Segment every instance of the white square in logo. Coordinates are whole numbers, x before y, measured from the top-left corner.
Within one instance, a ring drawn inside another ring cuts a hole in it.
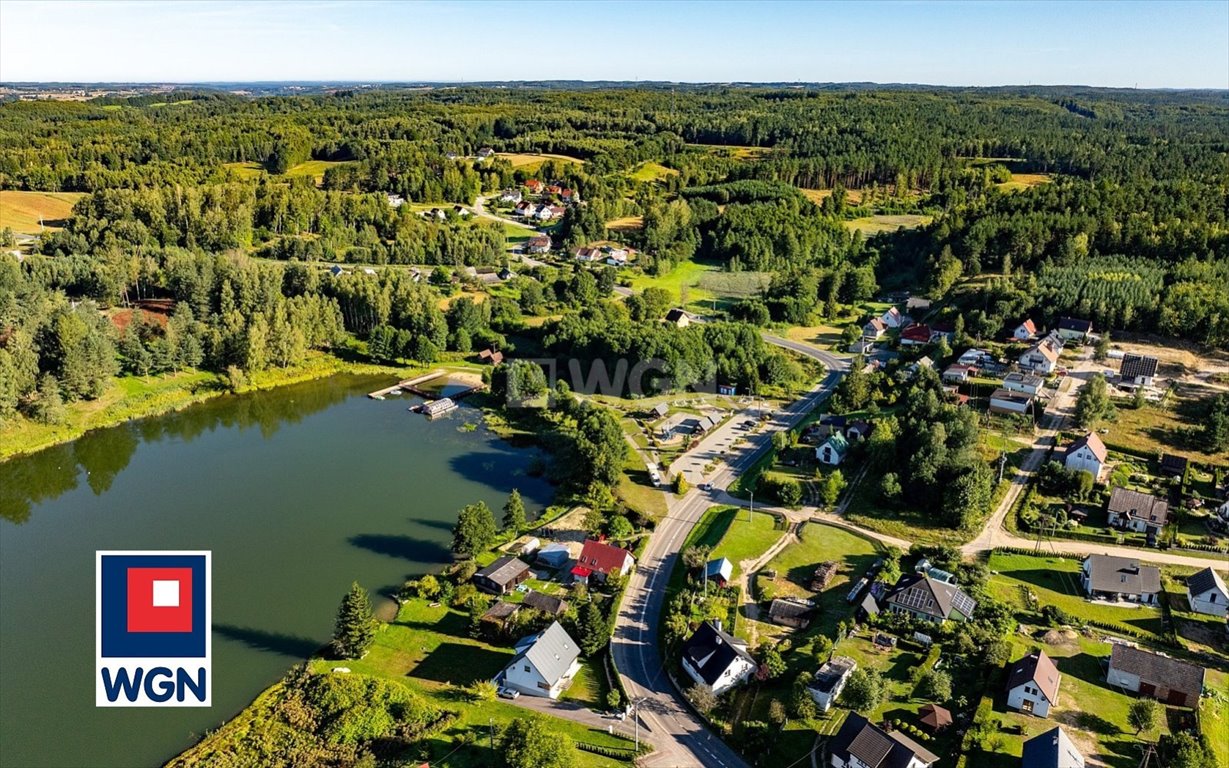
[[[152,607],[178,607],[180,602],[179,599],[179,589],[180,583],[176,580],[154,580],[152,583]]]

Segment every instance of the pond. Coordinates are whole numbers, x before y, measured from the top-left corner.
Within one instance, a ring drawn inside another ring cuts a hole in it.
[[[512,488],[520,488],[532,515],[551,501],[551,487],[530,472],[542,459],[535,451],[513,447],[480,427],[480,412],[466,405],[433,421],[407,410],[418,398],[367,399],[364,394],[384,383],[367,377],[342,376],[261,393],[220,398],[176,413],[97,432],[36,454],[0,464],[0,764],[30,766],[136,766],[162,763],[235,714],[290,667],[328,641],[337,605],[353,580],[386,595],[408,575],[431,570],[450,560],[449,543],[458,508],[481,498],[497,512]],[[105,549],[211,550],[213,577],[213,687],[211,708],[95,708],[94,703],[94,552]]]

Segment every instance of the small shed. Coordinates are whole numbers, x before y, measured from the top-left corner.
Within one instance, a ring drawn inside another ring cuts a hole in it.
[[[804,629],[809,625],[814,606],[810,601],[806,601],[786,598],[777,598],[772,601],[769,610],[769,619],[774,623],[799,629]]]
[[[526,580],[532,575],[528,564],[516,557],[510,556],[505,556],[499,558],[489,565],[476,573],[473,578],[473,582],[478,588],[491,593],[501,595],[510,591]]]
[[[535,609],[552,616],[557,616],[565,613],[568,609],[568,604],[565,600],[539,592],[531,590],[525,596],[522,604],[527,607]]]
[[[726,558],[720,558],[715,560],[710,561],[706,564],[704,573],[706,579],[714,582],[723,587],[729,582],[732,577],[732,570],[733,566],[730,560]]]
[[[934,733],[944,730],[952,724],[953,720],[950,711],[935,704],[931,703],[925,705],[919,709],[919,713],[921,723],[926,726]]]
[[[571,555],[566,545],[556,542],[545,546],[538,550],[535,561],[539,565],[555,569],[561,568],[571,559]]]
[[[489,623],[501,628],[503,628],[507,622],[520,608],[519,604],[501,601],[498,601],[491,605],[485,613],[481,616],[481,621]]]

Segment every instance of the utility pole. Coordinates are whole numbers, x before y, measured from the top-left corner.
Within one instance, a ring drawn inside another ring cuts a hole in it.
[[[643,702],[645,697],[643,696],[637,699],[633,699],[632,708],[635,725],[635,750],[638,756],[640,743],[639,740],[639,722],[640,718],[639,713],[639,705]]]
[[[749,513],[748,522],[751,523],[753,518],[754,494],[753,489],[750,493],[750,498]]]
[[[493,738],[493,718],[488,718],[489,734],[489,742],[491,753],[492,760],[492,764],[494,763],[495,755],[494,745]]]

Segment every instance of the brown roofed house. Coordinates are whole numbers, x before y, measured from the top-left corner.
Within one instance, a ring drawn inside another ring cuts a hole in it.
[[[1115,486],[1107,503],[1107,519],[1110,526],[1123,528],[1153,536],[1159,535],[1168,520],[1168,506],[1167,502],[1152,495]]]
[[[489,565],[476,573],[473,578],[474,584],[481,590],[500,595],[507,593],[526,580],[532,575],[528,564],[516,557],[510,556],[505,556],[499,558]]]
[[[1116,643],[1112,650],[1106,679],[1110,685],[1155,698],[1167,704],[1196,708],[1204,685],[1205,669],[1167,656]]]
[[[1060,680],[1061,676],[1052,660],[1042,651],[1036,651],[1011,664],[1006,687],[1008,696],[1007,705],[1012,709],[1041,717],[1047,717],[1050,707],[1057,702]]]

